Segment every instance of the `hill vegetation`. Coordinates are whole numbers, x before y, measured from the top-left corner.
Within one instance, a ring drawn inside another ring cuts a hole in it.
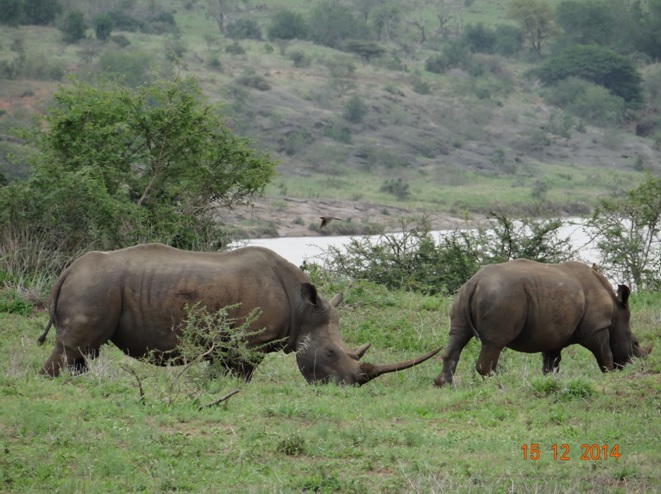
[[[120,77],[130,86],[193,75],[207,97],[222,104],[227,126],[236,134],[252,138],[254,145],[279,159],[278,175],[267,189],[268,198],[329,199],[399,206],[459,216],[489,212],[496,204],[513,212],[547,211],[556,214],[585,214],[600,196],[621,194],[623,186],[642,181],[644,171],[659,172],[661,138],[659,110],[661,106],[658,34],[661,15],[657,0],[643,4],[608,1],[421,2],[360,1],[299,3],[282,0],[260,4],[252,1],[166,2],[117,1],[94,5],[84,2],[40,2],[36,0],[3,0],[0,41],[0,135],[0,170],[9,181],[26,178],[25,149],[8,130],[41,113],[59,84],[66,84],[68,74],[84,80],[98,71]],[[285,202],[281,216],[303,222],[298,213],[287,214]],[[369,222],[370,218],[354,218],[354,226]]]

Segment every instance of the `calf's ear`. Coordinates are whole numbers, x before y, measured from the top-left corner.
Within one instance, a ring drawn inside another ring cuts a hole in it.
[[[618,284],[618,289],[617,294],[619,302],[623,305],[627,304],[630,293],[630,290],[628,286],[620,284],[619,286]]]

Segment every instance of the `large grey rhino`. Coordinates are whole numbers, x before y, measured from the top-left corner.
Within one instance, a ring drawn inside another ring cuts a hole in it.
[[[138,358],[150,357],[154,363],[165,363],[164,356],[175,357],[186,309],[198,302],[210,312],[237,304],[230,312],[231,318],[244,319],[257,307],[261,315],[250,325],[248,346],[264,353],[276,351],[295,352],[300,371],[309,382],[334,382],[361,385],[384,373],[401,370],[419,364],[438,352],[440,348],[421,357],[389,365],[375,365],[359,362],[369,343],[355,350],[347,349],[341,339],[336,308],[343,296],[339,294],[329,303],[320,296],[305,273],[272,251],[258,247],[249,247],[221,253],[191,252],[156,244],[146,244],[110,252],[90,252],[83,255],[62,273],[53,286],[49,300],[50,320],[38,343],[43,343],[51,326],[56,326],[56,341],[54,349],[40,372],[55,377],[66,366],[86,371],[86,358],[94,358],[103,344],[110,341],[128,355]],[[224,361],[225,368],[248,381],[257,363],[244,360]]]
[[[461,351],[474,335],[482,345],[475,369],[483,376],[495,371],[501,351],[506,347],[522,352],[533,353],[541,352],[543,357],[543,373],[556,372],[559,368],[562,349],[573,344],[580,344],[592,352],[601,370],[605,372],[623,367],[634,357],[646,357],[653,345],[643,350],[631,331],[629,301],[630,289],[620,284],[616,295],[608,281],[596,268],[572,261],[559,264],[545,264],[521,259],[498,264],[484,266],[462,286],[452,306],[448,346],[443,355],[443,369],[434,382],[438,387],[452,382]]]

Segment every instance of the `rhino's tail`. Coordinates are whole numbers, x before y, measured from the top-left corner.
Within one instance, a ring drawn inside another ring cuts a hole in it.
[[[47,325],[42,335],[38,338],[37,343],[41,346],[45,341],[48,333],[50,329],[53,325],[55,321],[55,316],[57,303],[62,286],[66,277],[64,272],[56,281],[54,286],[52,287],[51,292],[49,297],[48,308],[50,317]]]
[[[48,333],[50,329],[54,322],[54,315],[51,315],[51,316],[47,325],[42,335],[38,338],[37,342],[39,346],[43,345],[46,339]]]
[[[474,336],[478,342],[482,341],[473,320],[472,313],[472,305],[473,297],[475,293],[477,282],[474,282],[470,288],[470,293],[468,297],[468,300],[464,308],[464,315],[465,323],[469,326],[472,331]]]

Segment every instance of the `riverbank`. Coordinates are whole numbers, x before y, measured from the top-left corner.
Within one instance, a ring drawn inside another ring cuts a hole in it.
[[[223,214],[222,220],[228,225],[241,230],[245,238],[286,237],[308,237],[338,235],[355,235],[402,231],[403,226],[410,226],[423,221],[433,230],[443,230],[467,226],[473,226],[486,218],[482,215],[455,216],[447,213],[435,212],[420,208],[408,208],[355,201],[320,199],[306,199],[283,197],[276,198],[266,197],[255,200],[251,206],[241,206]],[[340,218],[321,229],[321,216]]]

